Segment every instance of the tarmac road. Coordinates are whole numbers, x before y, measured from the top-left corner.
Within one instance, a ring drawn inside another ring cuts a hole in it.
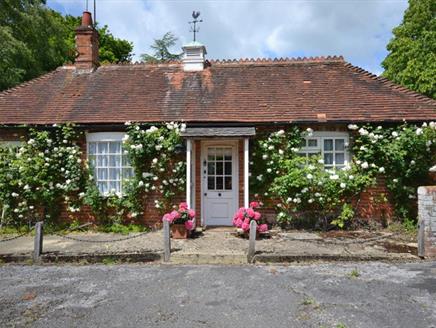
[[[189,327],[349,327],[379,328],[384,327],[406,328],[436,327],[436,262],[427,262],[407,264],[388,264],[380,263],[343,263],[284,266],[190,266],[144,265],[30,266],[6,265],[0,266],[0,327]]]

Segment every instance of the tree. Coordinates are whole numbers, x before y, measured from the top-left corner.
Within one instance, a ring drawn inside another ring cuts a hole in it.
[[[382,65],[385,70],[383,75],[387,78],[406,87],[436,99],[436,1],[432,0],[409,0],[409,7],[406,11],[403,20],[401,24],[393,30],[393,37],[387,46],[389,53],[382,63]]]
[[[80,25],[81,17],[65,16],[46,7],[44,0],[0,0],[0,91],[53,70],[67,62],[73,62],[76,54],[75,47],[75,28]],[[97,29],[100,36],[100,61],[114,63],[131,61],[133,46],[129,41],[116,38],[111,34],[107,26]]]
[[[178,38],[174,36],[171,32],[167,32],[161,39],[154,39],[154,43],[150,46],[154,51],[153,55],[147,54],[141,54],[141,60],[148,63],[154,63],[165,62],[180,59],[181,54],[175,54],[171,53],[169,49],[176,44]]]
[[[39,0],[2,0],[0,3],[0,41],[1,47],[0,66],[2,70],[0,77],[0,89],[4,89],[12,86],[18,83],[35,77],[53,69],[62,64],[64,60],[64,55],[68,49],[63,37],[65,30],[63,26],[54,17],[54,12],[45,7],[45,1]]]
[[[96,27],[99,34],[99,58],[101,63],[119,63],[130,62],[132,58],[133,44],[126,40],[116,38],[111,34],[107,25],[99,28],[97,22]],[[63,20],[63,24],[67,27],[66,41],[68,45],[67,61],[74,62],[75,56],[75,30],[81,23],[81,17],[77,17],[69,15],[63,16],[58,13],[59,19]]]

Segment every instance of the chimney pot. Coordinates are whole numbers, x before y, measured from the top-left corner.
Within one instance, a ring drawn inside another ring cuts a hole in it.
[[[82,26],[86,26],[93,27],[92,16],[91,12],[88,11],[84,11],[82,17],[81,27]]]

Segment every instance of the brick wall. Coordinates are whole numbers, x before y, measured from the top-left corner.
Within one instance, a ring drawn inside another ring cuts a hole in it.
[[[436,258],[436,186],[423,186],[418,188],[418,222],[419,226],[418,243],[418,255],[424,257]]]

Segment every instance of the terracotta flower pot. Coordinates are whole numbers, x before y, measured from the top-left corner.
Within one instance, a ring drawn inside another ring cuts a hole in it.
[[[175,239],[187,239],[188,237],[189,232],[186,228],[184,224],[172,224],[171,226],[172,238]]]

